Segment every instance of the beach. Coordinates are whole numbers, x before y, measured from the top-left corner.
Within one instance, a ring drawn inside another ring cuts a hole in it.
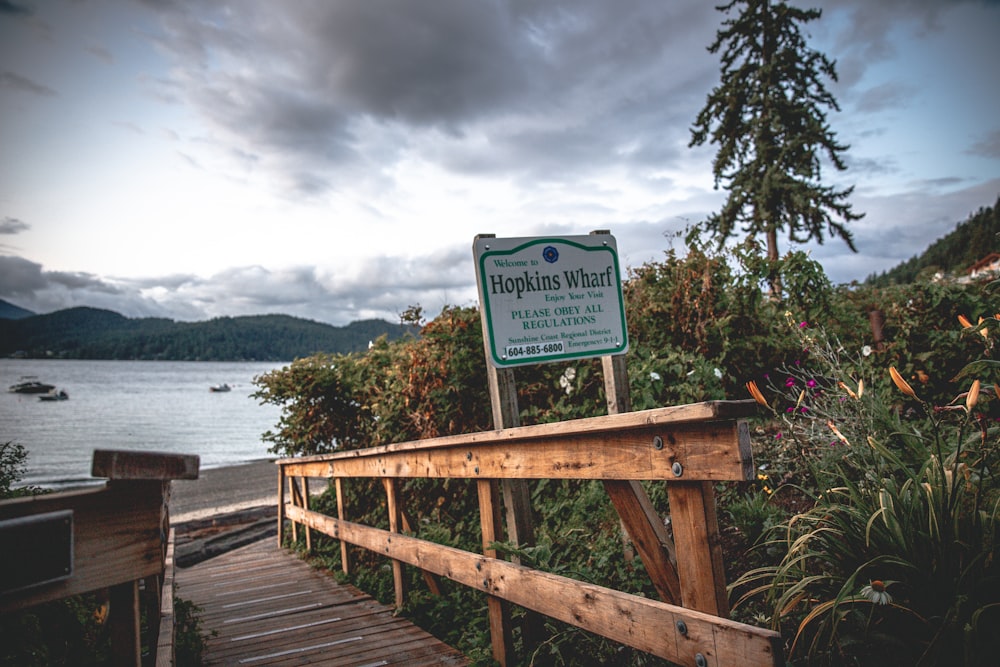
[[[202,470],[197,480],[175,480],[171,482],[170,522],[175,531],[176,563],[179,567],[187,567],[247,544],[276,536],[278,469],[272,458],[244,464]],[[325,480],[316,480],[309,485],[311,494],[321,493],[326,487]]]
[[[202,470],[197,480],[176,480],[171,483],[170,513],[172,523],[182,523],[209,518],[218,515],[241,512],[269,506],[277,508],[278,469],[272,458],[239,465]]]

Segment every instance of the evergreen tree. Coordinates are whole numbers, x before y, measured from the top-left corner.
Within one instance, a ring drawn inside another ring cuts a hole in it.
[[[825,78],[836,81],[835,65],[824,55],[807,47],[799,26],[822,16],[819,9],[804,10],[768,0],[734,0],[716,9],[726,13],[742,5],[742,11],[734,18],[727,18],[708,50],[713,54],[721,51],[721,83],[711,92],[692,129],[690,147],[710,142],[719,146],[713,165],[716,188],[723,183],[730,193],[721,210],[702,224],[722,246],[735,232],[738,223],[750,239],[764,234],[771,273],[768,277],[773,294],[779,295],[782,287],[774,268],[778,255],[778,232],[784,229],[791,243],[823,242],[826,235],[839,237],[856,253],[852,235],[845,225],[864,216],[853,212],[847,200],[854,188],[839,190],[820,184],[821,164],[824,157],[838,170],[846,169],[841,156],[848,146],[838,143],[826,120],[826,108],[840,109],[823,82]]]

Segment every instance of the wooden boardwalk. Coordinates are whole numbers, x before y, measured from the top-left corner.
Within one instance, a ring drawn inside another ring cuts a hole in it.
[[[468,662],[463,655],[406,620],[393,616],[393,610],[353,587],[337,583],[333,577],[314,568],[295,555],[279,548],[273,539],[266,539],[176,572],[177,596],[201,606],[202,631],[218,633],[208,640],[206,663],[210,665],[409,665],[464,665]]]

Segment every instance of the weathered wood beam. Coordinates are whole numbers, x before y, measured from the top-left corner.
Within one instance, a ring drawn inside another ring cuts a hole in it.
[[[704,423],[677,424],[670,427],[646,424],[619,431],[582,431],[575,434],[538,437],[530,439],[494,439],[490,441],[472,438],[445,448],[435,441],[425,449],[408,448],[393,450],[378,448],[351,451],[349,456],[302,462],[291,459],[279,462],[286,474],[322,477],[372,477],[506,479],[587,479],[741,481],[752,478],[752,458],[747,440],[746,452],[735,421],[713,421]]]
[[[196,455],[189,455],[127,450],[106,450],[96,449],[92,459],[92,473],[94,477],[112,480],[158,480],[162,481],[178,479],[188,480],[199,479],[200,458]]]
[[[68,579],[0,597],[0,613],[161,574],[164,542],[161,527],[166,489],[163,481],[117,482],[94,489],[9,499],[0,502],[0,520],[11,519],[64,510],[73,510],[73,575]]]
[[[783,665],[780,634],[709,614],[531,569],[491,557],[472,553],[384,530],[344,521],[289,505],[288,516],[331,536],[433,572],[470,587],[682,665]]]

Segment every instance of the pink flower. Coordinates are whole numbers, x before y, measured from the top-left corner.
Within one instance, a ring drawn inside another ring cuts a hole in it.
[[[775,439],[778,440],[779,440],[782,438],[782,434],[783,433],[779,432],[775,435]]]
[[[809,379],[806,383],[806,387],[812,388],[816,387],[817,383],[814,379]]]
[[[808,323],[806,321],[802,321],[801,323],[800,321],[799,328],[801,329],[806,328],[808,327]]]
[[[785,384],[786,388],[789,388],[795,386],[796,382],[794,378],[790,377],[789,376],[786,380]]]

